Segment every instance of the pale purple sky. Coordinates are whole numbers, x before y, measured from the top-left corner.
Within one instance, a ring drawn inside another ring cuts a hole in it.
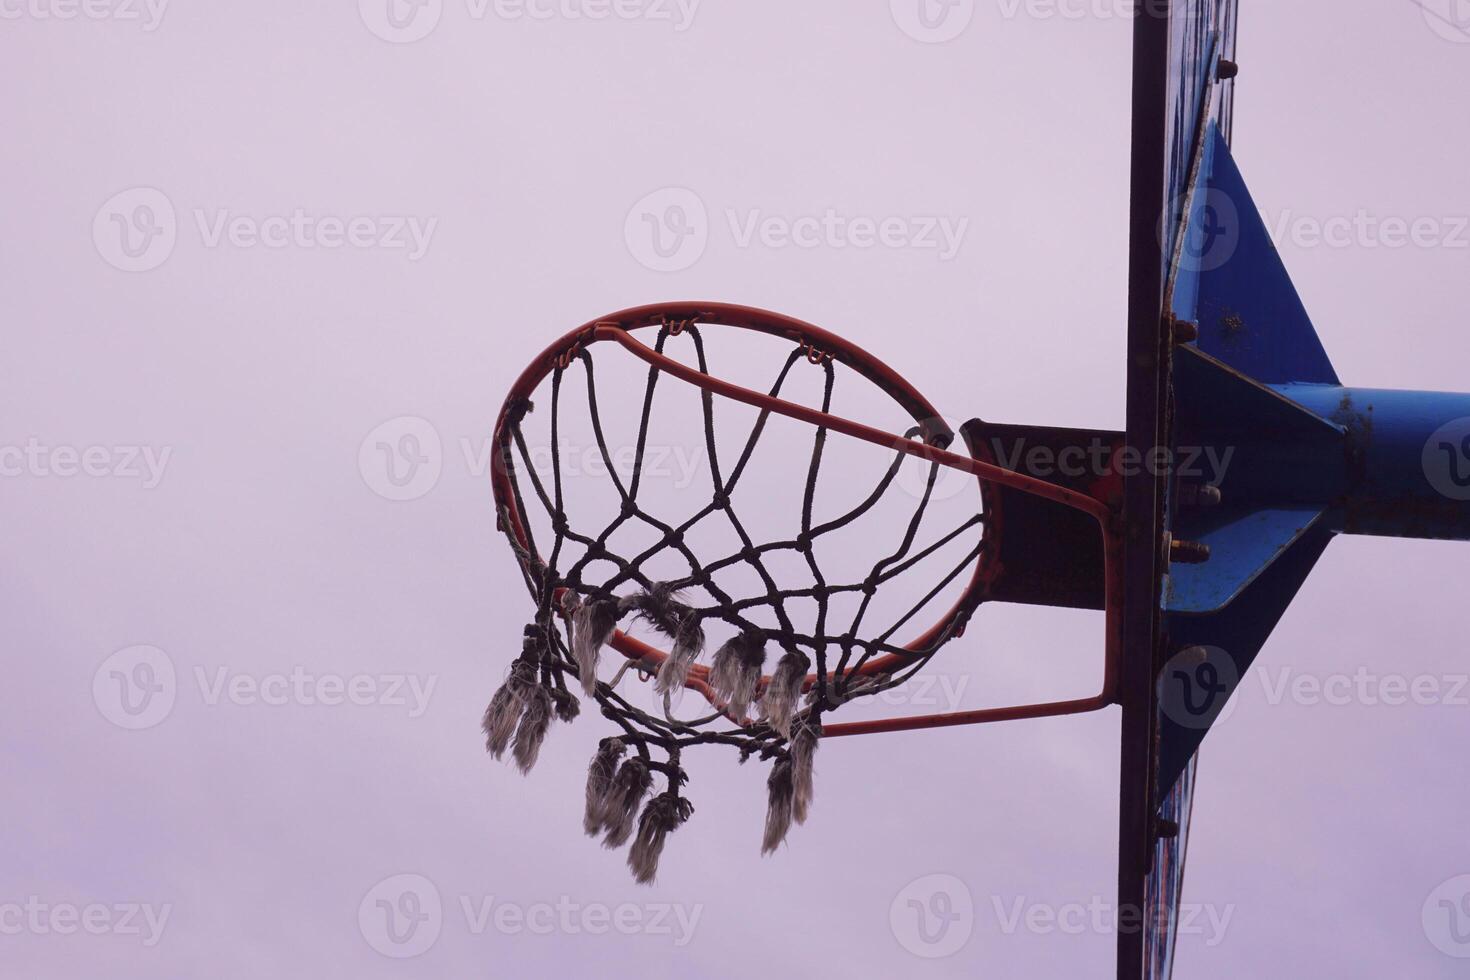
[[[593,20],[597,4],[430,0],[416,19],[371,0],[310,4],[16,0],[0,4],[0,165],[9,194],[0,250],[7,332],[0,387],[7,681],[0,696],[8,848],[0,881],[0,972],[13,977],[738,977],[760,970],[855,977],[1111,977],[1115,877],[1118,714],[832,742],[821,749],[815,814],[772,859],[758,856],[764,773],[711,751],[694,761],[696,817],[672,838],[657,886],[644,889],[578,828],[584,764],[607,724],[593,713],[555,731],[529,779],[483,755],[478,717],[517,648],[527,603],[476,460],[511,379],[554,335],[639,301],[699,297],[763,306],[819,323],[879,352],[952,417],[1118,428],[1123,418],[1130,27],[1121,1],[975,0],[972,16],[927,30],[905,3],[624,0]],[[1470,730],[1463,619],[1467,552],[1454,545],[1351,539],[1333,544],[1204,753],[1185,899],[1198,917],[1180,944],[1178,976],[1462,977],[1470,945],[1424,924],[1425,906],[1470,893],[1463,752]],[[1235,151],[1341,376],[1354,385],[1462,390],[1470,386],[1463,286],[1470,269],[1465,123],[1447,108],[1470,81],[1470,38],[1412,4],[1244,3]],[[934,665],[960,708],[1090,691],[1102,637],[1093,615],[990,609]],[[1335,704],[1290,693],[1296,676],[1319,682],[1359,674],[1433,681],[1433,705]],[[902,224],[898,246],[781,242],[780,224],[826,213]],[[637,204],[705,208],[693,248],[660,255],[639,233]],[[1432,220],[1430,241],[1392,249],[1375,230],[1316,244],[1312,229],[1359,217]],[[409,435],[433,462],[404,486],[388,480],[373,447]],[[948,933],[917,936],[907,900],[956,902]],[[389,934],[378,901],[420,896],[420,931]],[[323,704],[290,682],[300,674],[354,692],[359,703]],[[1069,673],[1030,690],[1035,662]]]

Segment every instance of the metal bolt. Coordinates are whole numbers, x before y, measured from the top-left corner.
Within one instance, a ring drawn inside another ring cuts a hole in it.
[[[1201,564],[1210,560],[1211,552],[1209,545],[1201,542],[1177,540],[1171,540],[1170,547],[1170,558],[1172,562],[1182,564]]]
[[[1206,508],[1218,506],[1222,502],[1223,496],[1219,487],[1205,484],[1186,484],[1179,487],[1178,503],[1183,507],[1193,507]]]
[[[1178,318],[1171,315],[1168,320],[1172,339],[1175,344],[1184,344],[1196,342],[1199,337],[1199,328],[1196,323]]]

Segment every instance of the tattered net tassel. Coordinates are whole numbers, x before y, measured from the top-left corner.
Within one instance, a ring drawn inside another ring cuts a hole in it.
[[[783,759],[775,763],[768,778],[769,800],[762,849],[762,854],[771,854],[784,842],[792,822],[794,792],[791,761]]]
[[[553,688],[550,693],[552,698],[557,718],[568,723],[574,721],[580,713],[580,702],[571,692],[560,688]]]
[[[655,691],[660,694],[675,694],[683,690],[690,669],[703,647],[704,639],[703,632],[696,623],[692,628],[687,629],[676,636],[673,648],[660,666],[655,685]]]
[[[798,824],[805,824],[814,795],[814,758],[820,736],[820,722],[808,722],[799,725],[790,746],[793,798],[793,817]]]
[[[745,720],[759,683],[766,656],[763,636],[755,633],[746,633],[734,637],[721,646],[713,657],[710,674],[710,683],[715,694],[727,703],[729,716],[740,723]]]
[[[578,605],[571,617],[571,653],[578,667],[579,678],[583,689],[589,696],[595,693],[597,681],[597,664],[602,649],[610,639],[617,626],[618,618],[618,603],[611,600],[595,600]]]
[[[632,869],[636,881],[641,884],[651,884],[656,876],[659,860],[668,834],[689,819],[693,812],[693,804],[669,790],[653,798],[644,810],[639,825],[638,833],[628,855],[628,865]]]
[[[517,660],[512,666],[507,679],[494,695],[482,719],[482,730],[486,736],[486,749],[493,758],[500,759],[510,744],[523,710],[525,696],[534,683],[535,667],[527,660]]]
[[[605,847],[616,848],[626,843],[631,835],[639,806],[651,786],[652,776],[646,764],[640,759],[634,758],[623,762],[617,772],[604,803],[602,823],[607,832],[603,843]]]
[[[584,817],[584,829],[589,836],[596,836],[603,828],[604,813],[609,791],[615,777],[619,761],[626,751],[626,744],[619,738],[607,738],[600,742],[598,750],[588,768]]]
[[[518,769],[524,774],[529,772],[535,764],[553,717],[552,697],[545,687],[537,687],[526,701],[525,708],[516,731],[512,752]]]
[[[665,584],[659,584],[631,601],[639,616],[673,640],[673,648],[660,666],[655,683],[655,690],[659,695],[672,694],[682,690],[691,666],[702,650],[705,642],[704,633],[694,610],[679,600],[673,589]]]
[[[782,656],[761,701],[761,707],[768,722],[784,738],[791,738],[791,723],[804,680],[810,667],[810,658],[798,651],[791,651]]]
[[[646,590],[629,596],[622,600],[625,611],[634,611],[638,617],[666,635],[672,636],[678,632],[683,621],[683,613],[689,609],[679,599],[679,594],[669,583],[658,583]]]

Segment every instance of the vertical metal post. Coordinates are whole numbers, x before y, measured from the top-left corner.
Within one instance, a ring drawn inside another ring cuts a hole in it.
[[[1118,914],[1118,977],[1122,980],[1141,980],[1144,969],[1144,936],[1142,918],[1152,842],[1150,751],[1153,740],[1153,652],[1159,624],[1158,584],[1164,496],[1157,479],[1147,475],[1131,479],[1125,489],[1125,609],[1119,698],[1122,706]],[[1167,110],[1171,4],[1163,0],[1136,0],[1134,25],[1129,299],[1127,428],[1129,445],[1142,453],[1164,443],[1165,403],[1163,304],[1164,268],[1160,230],[1165,199]]]

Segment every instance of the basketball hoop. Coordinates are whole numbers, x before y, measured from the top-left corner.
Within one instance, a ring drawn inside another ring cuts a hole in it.
[[[965,456],[949,450],[956,435],[927,400],[885,363],[827,331],[774,313],[721,304],[662,304],[624,311],[573,330],[541,354],[515,384],[496,423],[493,482],[499,525],[512,546],[535,606],[520,655],[484,715],[487,749],[497,759],[509,751],[521,771],[530,771],[553,720],[572,721],[579,712],[578,694],[592,698],[620,731],[601,742],[589,768],[584,830],[614,848],[633,840],[628,861],[640,883],[653,880],[666,836],[690,817],[684,754],[698,745],[721,744],[771,764],[763,852],[774,851],[811,807],[814,756],[821,738],[1078,713],[1111,704],[1116,673],[1119,546],[1110,507],[1091,496],[999,467],[977,440]],[[844,705],[899,687],[964,631],[998,573],[997,542],[1004,529],[997,488],[1030,494],[1093,516],[1105,542],[1108,631],[1104,689],[1097,697],[1068,702],[871,721],[829,722]],[[664,376],[698,388],[713,492],[689,518],[676,519],[646,511],[639,498],[655,389]],[[735,498],[749,480],[752,454],[773,415],[812,426],[810,454],[795,468],[804,484],[798,533],[789,539],[757,542],[739,517]],[[621,503],[616,518],[600,529],[579,525],[567,506],[558,436],[566,381],[580,374],[597,449]],[[894,538],[894,547],[860,577],[823,568],[815,546],[828,536],[857,528],[895,484],[901,464],[911,459],[927,464],[927,478],[905,526],[861,531]],[[601,420],[593,350],[599,346],[628,352],[648,365],[632,474],[618,476]],[[888,454],[887,471],[860,504],[825,522],[815,518],[814,498],[829,432],[877,446]],[[711,372],[704,331],[749,330],[790,343],[784,362],[767,392],[742,387]],[[849,373],[880,389],[913,423],[902,436],[831,413],[834,389]],[[918,543],[938,474],[948,467],[975,477],[981,506],[926,546]],[[522,427],[534,398],[550,400],[550,479],[538,475]],[[757,420],[745,439],[720,453],[714,396],[756,408]],[[728,521],[743,545],[730,554],[702,555],[689,542],[690,532],[704,522]],[[894,622],[874,623],[873,599],[903,587],[921,598]],[[796,370],[819,371],[822,394],[818,408],[782,397]],[[649,681],[663,711],[636,706],[620,688],[630,671]],[[618,554],[610,539],[625,525],[647,530],[658,540],[634,554]],[[689,571],[673,579],[654,579],[645,570],[654,555],[678,555]],[[693,690],[710,705],[702,718],[676,718],[672,704],[682,690]],[[935,582],[914,570],[946,549],[961,554]],[[716,576],[738,565],[760,586],[734,594]],[[808,581],[784,581],[771,569],[777,555],[796,558]],[[733,631],[704,662],[707,624]],[[638,621],[667,641],[662,647],[640,640],[625,630]],[[607,647],[626,659],[609,678],[598,676]],[[856,603],[857,613],[840,621],[832,606],[839,597]],[[539,540],[530,516],[534,505],[551,537]],[[669,356],[672,344],[687,345],[693,365]],[[651,347],[633,335],[644,329],[655,335]],[[797,604],[816,611],[803,619],[793,611]],[[591,569],[610,566],[615,571],[599,578]],[[657,776],[665,788],[649,800]]]

